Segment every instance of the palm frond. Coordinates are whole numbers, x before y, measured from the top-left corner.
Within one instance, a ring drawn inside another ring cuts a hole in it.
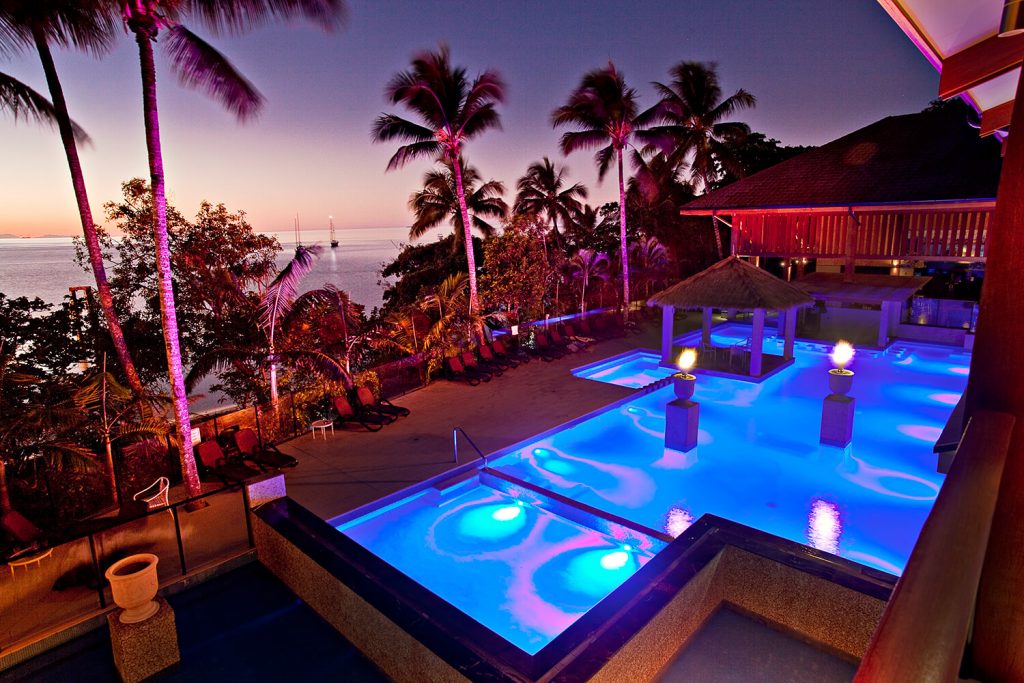
[[[344,0],[234,0],[227,2],[220,0],[182,0],[184,10],[199,19],[212,30],[218,33],[239,33],[270,25],[281,21],[299,18],[307,20],[325,31],[333,31],[344,25],[348,17],[348,8]]]
[[[57,114],[51,102],[45,97],[30,87],[11,76],[0,72],[0,109],[10,112],[16,120],[22,118],[49,125],[54,128],[57,124]],[[81,144],[87,144],[91,142],[89,137],[79,125],[72,121],[71,124],[75,139]]]
[[[165,44],[173,67],[182,85],[199,89],[217,100],[240,120],[245,120],[257,114],[264,101],[262,96],[231,64],[224,55],[180,24],[168,27],[168,38]]]
[[[260,325],[269,332],[273,330],[279,320],[287,314],[297,297],[299,284],[304,277],[313,267],[316,258],[321,250],[319,246],[308,246],[298,245],[292,259],[278,274],[263,293],[260,303]]]

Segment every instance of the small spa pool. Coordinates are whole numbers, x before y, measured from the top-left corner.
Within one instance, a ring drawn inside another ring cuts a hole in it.
[[[676,369],[660,366],[660,355],[656,352],[644,350],[634,350],[607,359],[573,369],[572,374],[577,377],[632,388],[641,388],[668,377],[674,373]]]
[[[642,567],[664,543],[655,539],[634,536],[620,540],[572,521],[521,498],[487,486],[474,477],[443,492],[432,487],[335,527],[346,535],[469,616],[531,655],[535,654]]]

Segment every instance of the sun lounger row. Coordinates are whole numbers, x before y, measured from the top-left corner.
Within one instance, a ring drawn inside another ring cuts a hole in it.
[[[506,343],[499,337],[491,343],[478,346],[475,353],[471,350],[463,351],[460,355],[448,357],[445,362],[445,375],[453,381],[464,381],[472,385],[488,382],[507,371],[530,361],[530,356],[517,347]]]
[[[253,429],[247,428],[228,432],[221,435],[228,449],[223,448],[219,440],[211,440],[202,442],[196,446],[196,462],[202,481],[218,480],[228,485],[234,485],[269,471],[294,467],[298,464],[296,459],[283,453],[271,444],[261,445]]]
[[[382,398],[376,398],[370,389],[364,385],[356,388],[353,401],[345,395],[332,397],[332,404],[337,414],[335,425],[342,426],[349,424],[357,424],[369,431],[378,431],[385,426],[394,422],[400,417],[407,416],[411,413],[407,408],[395,405],[386,399]]]

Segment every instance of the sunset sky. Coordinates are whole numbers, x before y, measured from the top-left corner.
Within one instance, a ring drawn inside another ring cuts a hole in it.
[[[511,188],[528,164],[546,154],[571,167],[573,178],[591,186],[593,205],[615,198],[612,179],[597,187],[592,157],[582,152],[561,160],[549,113],[564,101],[584,71],[614,60],[646,107],[654,102],[650,80],[667,80],[667,68],[681,60],[716,61],[727,94],[744,87],[758,98],[757,107],[736,117],[786,144],[820,144],[885,116],[920,110],[936,95],[937,75],[876,2],[840,0],[757,2],[750,0],[690,0],[683,2],[491,2],[350,0],[351,19],[344,30],[326,35],[299,23],[232,38],[212,36],[199,25],[192,28],[220,48],[267,98],[260,118],[242,126],[202,94],[180,88],[165,67],[158,72],[161,119],[169,199],[188,216],[203,198],[245,210],[257,230],[288,230],[297,211],[305,228],[325,227],[329,213],[339,227],[396,227],[410,223],[406,202],[430,164],[425,160],[385,175],[392,144],[372,145],[369,132],[373,117],[390,108],[383,100],[383,87],[393,73],[406,67],[412,52],[448,41],[455,59],[473,74],[489,66],[500,70],[508,83],[507,102],[501,109],[504,127],[468,144],[466,155],[485,177],[502,180]],[[147,175],[136,48],[126,36],[102,61],[66,52],[56,54],[72,115],[90,133],[94,145],[81,151],[94,214],[101,220],[103,202],[117,197],[121,180]],[[0,115],[0,233],[73,235],[80,229],[62,149],[55,131]],[[0,69],[45,92],[45,83],[34,53],[0,63]]]

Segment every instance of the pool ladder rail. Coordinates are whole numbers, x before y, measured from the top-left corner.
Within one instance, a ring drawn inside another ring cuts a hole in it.
[[[476,452],[480,460],[482,460],[486,465],[486,456],[461,426],[455,426],[453,429],[453,462],[458,464],[459,458],[459,434],[461,433],[464,438]]]

